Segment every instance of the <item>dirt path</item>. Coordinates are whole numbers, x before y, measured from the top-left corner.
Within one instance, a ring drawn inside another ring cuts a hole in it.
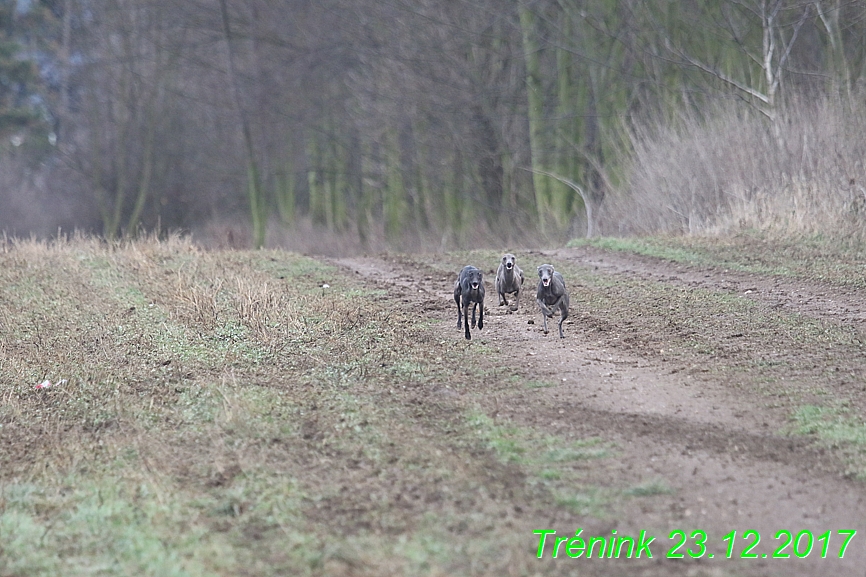
[[[863,575],[866,564],[866,492],[862,483],[845,478],[840,460],[804,438],[779,434],[789,422],[789,412],[767,406],[763,397],[727,383],[726,372],[665,357],[665,351],[612,346],[583,325],[587,315],[599,316],[574,298],[565,340],[543,335],[530,287],[517,314],[506,314],[497,304],[488,274],[488,320],[483,333],[475,337],[498,354],[489,362],[510,364],[521,377],[547,386],[498,388],[486,405],[492,416],[566,437],[601,437],[619,447],[615,464],[586,474],[597,482],[657,487],[651,498],[637,498],[618,504],[612,518],[585,521],[587,528],[632,535],[645,528],[657,535],[657,557],[668,551],[670,530],[705,530],[714,559],[661,560],[643,564],[582,566],[582,570],[660,575],[783,575]],[[761,306],[854,325],[861,331],[866,318],[861,309],[866,297],[860,292],[743,273],[678,265],[655,259],[582,248],[522,255],[523,264],[540,259],[591,269],[612,279],[642,279],[739,295],[760,301]],[[406,257],[374,257],[335,260],[378,288],[400,287],[400,301],[440,321],[434,328],[448,339],[462,338],[454,326],[455,308],[451,299],[452,278],[444,270]],[[782,544],[772,537],[781,529],[796,533],[807,528],[816,538],[827,531],[833,532],[827,559],[814,552],[804,559],[760,558]],[[759,531],[758,559],[726,560],[722,536],[736,530],[735,558],[750,543],[741,537],[746,530]],[[839,530],[858,529],[843,559],[838,559]],[[574,529],[563,518],[546,520],[560,534]]]

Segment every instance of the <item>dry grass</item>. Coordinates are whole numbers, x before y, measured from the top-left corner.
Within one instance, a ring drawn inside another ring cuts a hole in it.
[[[634,127],[631,133],[631,160],[626,183],[621,192],[611,195],[601,228],[609,235],[658,233],[727,235],[745,230],[759,231],[768,237],[785,238],[819,235],[863,239],[862,215],[866,206],[866,166],[862,160],[866,154],[866,111],[859,103],[828,99],[813,101],[794,99],[781,114],[776,124],[741,109],[721,107],[702,116],[688,115],[665,125]]]
[[[568,458],[546,464],[556,480],[527,483],[533,472],[499,454],[495,440],[505,437],[512,446],[527,446],[538,433],[494,424],[471,400],[489,375],[483,367],[470,373],[460,366],[469,353],[460,340],[441,341],[414,319],[320,262],[283,252],[205,252],[183,238],[111,244],[82,238],[54,242],[4,241],[0,257],[0,575],[115,574],[156,575],[398,575],[523,574],[533,558],[521,553],[534,528],[514,525],[513,509],[556,508],[555,486],[572,486]],[[37,391],[34,386],[45,378],[66,383]],[[443,395],[441,382],[466,395]],[[493,546],[514,552],[503,556],[488,555]]]
[[[672,500],[668,487],[653,479],[636,484],[618,464],[621,450],[605,439],[551,426],[558,403],[533,419],[519,420],[517,408],[529,383],[516,382],[495,348],[480,338],[467,345],[451,325],[453,303],[444,299],[451,339],[446,339],[421,316],[439,305],[431,299],[424,311],[411,310],[319,261],[280,251],[204,251],[182,238],[111,244],[80,238],[55,242],[3,241],[0,251],[0,575],[508,575],[562,575],[564,565],[536,562],[532,531],[555,521],[557,527],[587,527],[630,499],[641,499],[641,507]],[[757,380],[792,387],[791,374],[809,391],[826,368],[863,356],[856,334],[778,312],[760,312],[754,303],[723,293],[683,289],[656,282],[613,279],[585,267],[564,265],[562,271],[581,295],[580,331],[600,347],[653,355],[663,346],[671,362],[712,367],[732,386],[748,390]],[[497,262],[499,252],[443,255],[432,269],[428,258],[400,257],[412,269],[438,277],[465,261]],[[633,573],[630,566],[596,566],[597,574]],[[750,325],[749,341],[719,337]],[[38,391],[34,386],[46,378],[67,383]],[[784,363],[766,364],[766,342]],[[798,407],[807,392],[788,401]]]

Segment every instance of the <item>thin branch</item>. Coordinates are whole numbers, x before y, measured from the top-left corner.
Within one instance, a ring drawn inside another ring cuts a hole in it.
[[[586,209],[587,227],[586,238],[591,238],[593,235],[593,220],[592,207],[590,200],[581,187],[569,179],[560,176],[550,172],[538,169],[521,167],[521,169],[534,173],[544,175],[555,179],[568,186],[578,193],[583,200]]]
[[[807,5],[801,18],[796,25],[791,38],[786,47],[785,52],[780,59],[777,67],[779,72],[776,76],[776,87],[779,84],[781,76],[781,72],[785,64],[801,28],[809,14],[811,8]]]
[[[734,79],[729,77],[722,72],[688,55],[681,51],[674,48],[670,45],[669,39],[665,39],[665,44],[666,48],[679,56],[688,63],[711,75],[715,76],[719,79],[728,84],[760,100],[765,103],[769,103],[768,97],[762,93]]]

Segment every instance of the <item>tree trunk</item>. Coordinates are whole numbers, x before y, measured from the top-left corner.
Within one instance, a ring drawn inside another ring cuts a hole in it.
[[[537,43],[534,38],[535,32],[535,17],[527,7],[521,7],[519,16],[521,27],[526,70],[526,82],[531,165],[533,174],[533,184],[539,229],[544,234],[546,230],[545,222],[548,212],[547,199],[549,195],[549,179],[542,173],[538,171],[544,171],[544,161],[541,148],[544,136],[543,123],[544,100],[542,94],[540,62]]]
[[[230,18],[226,0],[219,0],[223,28],[227,49],[227,68],[228,78],[238,115],[239,115],[247,159],[248,193],[253,231],[253,240],[255,248],[262,248],[264,245],[266,229],[266,208],[258,169],[255,157],[254,148],[249,121],[243,109],[235,66],[235,61],[231,30]]]

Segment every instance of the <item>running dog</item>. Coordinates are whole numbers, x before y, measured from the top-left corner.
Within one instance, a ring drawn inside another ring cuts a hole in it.
[[[454,286],[454,299],[458,307],[458,317],[457,324],[458,330],[465,325],[465,339],[471,340],[470,328],[468,314],[470,303],[472,304],[472,328],[476,328],[476,310],[480,305],[480,312],[477,324],[478,330],[483,329],[484,303],[485,291],[482,273],[479,269],[473,266],[465,266],[461,271]]]
[[[512,254],[508,253],[503,255],[497,271],[494,285],[496,291],[499,296],[499,306],[510,306],[505,296],[508,292],[515,294],[515,304],[513,308],[509,307],[510,311],[517,311],[519,307],[519,301],[521,288],[524,281],[524,276],[523,271],[516,265],[516,257]]]
[[[549,264],[542,264],[538,269],[539,283],[537,289],[537,301],[543,315],[543,333],[548,334],[547,319],[553,317],[557,309],[561,312],[561,318],[559,324],[559,337],[564,338],[562,324],[568,316],[569,308],[569,296],[562,275]]]

